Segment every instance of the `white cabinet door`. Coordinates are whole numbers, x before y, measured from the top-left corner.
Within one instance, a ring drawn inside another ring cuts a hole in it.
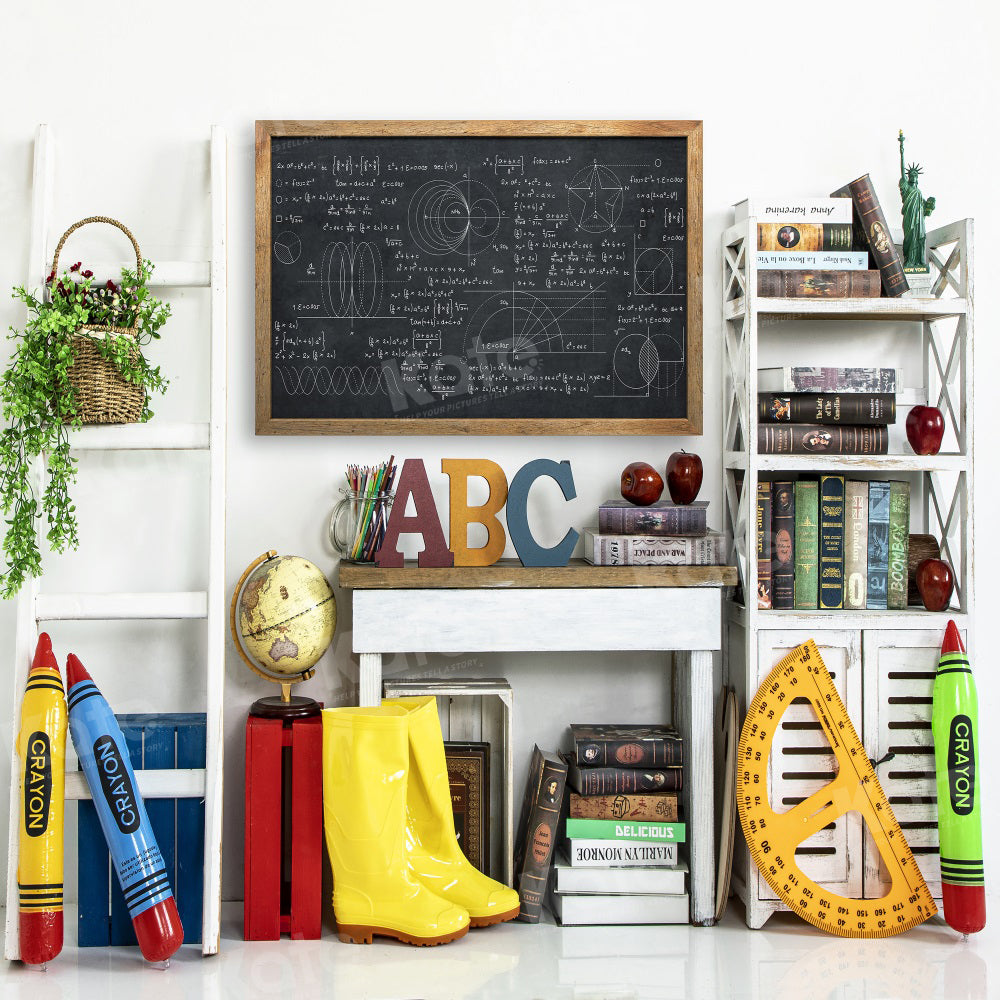
[[[836,775],[836,759],[811,705],[802,698],[789,705],[774,737],[768,771],[770,800],[774,811],[784,812],[830,782]],[[759,633],[758,684],[762,683],[774,666],[798,645],[812,637],[857,730],[861,733],[861,634],[856,631],[767,630]],[[796,851],[796,862],[806,875],[835,892],[848,897],[860,897],[862,886],[861,818],[852,813],[841,817],[802,843]],[[761,899],[778,899],[777,895],[758,873],[758,894]]]
[[[931,892],[937,899],[941,898],[939,860],[934,756],[931,723],[933,683],[943,635],[939,629],[907,631],[887,630],[866,630],[863,635],[864,741],[867,755],[877,763],[876,773]],[[866,829],[864,836],[864,895],[869,898],[883,897],[889,887],[880,855]]]

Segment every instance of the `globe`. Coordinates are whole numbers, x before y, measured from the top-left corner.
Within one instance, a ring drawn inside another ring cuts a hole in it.
[[[336,603],[332,588],[323,574],[314,564],[299,556],[280,556],[270,553],[255,568],[251,567],[242,591],[238,593],[239,631],[245,649],[263,670],[289,677],[306,674],[318,661],[331,643],[336,625]]]

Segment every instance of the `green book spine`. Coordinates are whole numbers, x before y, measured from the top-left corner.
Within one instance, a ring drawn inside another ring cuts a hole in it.
[[[566,837],[575,838],[661,842],[685,842],[686,828],[685,823],[660,823],[631,820],[612,820],[569,817],[566,821]]]
[[[910,519],[910,486],[909,482],[891,481],[890,486],[888,582],[887,604],[889,609],[901,610],[906,608],[908,603],[908,543]]]
[[[813,481],[800,481],[795,483],[795,558],[794,581],[794,608],[802,610],[815,610],[818,605],[819,557],[819,484]]]
[[[820,479],[820,560],[819,607],[827,610],[842,609],[843,603],[845,501],[845,477],[827,474]]]

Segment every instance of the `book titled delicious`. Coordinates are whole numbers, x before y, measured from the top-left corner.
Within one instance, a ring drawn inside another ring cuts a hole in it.
[[[634,724],[570,724],[577,761],[582,766],[656,767],[673,767],[682,765],[682,738],[676,730],[669,726]]]
[[[604,566],[640,566],[721,565],[725,563],[725,538],[720,532],[712,531],[700,536],[694,535],[679,536],[602,534],[590,529],[584,529],[584,558],[590,564]]]
[[[571,817],[566,820],[565,834],[568,839],[582,839],[651,842],[684,842],[686,837],[686,828],[684,823],[656,823],[628,820],[609,820]]]
[[[691,504],[679,505],[665,499],[648,506],[639,506],[623,499],[610,499],[600,506],[598,513],[598,529],[600,534],[645,535],[703,535],[707,533],[707,501],[697,501]]]
[[[888,433],[886,426],[830,425],[819,426],[812,424],[768,424],[758,423],[758,452],[764,454],[880,455],[888,454]]]

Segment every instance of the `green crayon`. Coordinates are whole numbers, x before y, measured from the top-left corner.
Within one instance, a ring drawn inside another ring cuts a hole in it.
[[[933,690],[932,729],[935,755],[942,892],[944,917],[948,924],[963,934],[978,932],[985,926],[985,893],[982,833],[980,813],[981,797],[976,770],[978,743],[978,706],[976,689],[970,665],[955,622],[949,621],[943,643]]]

